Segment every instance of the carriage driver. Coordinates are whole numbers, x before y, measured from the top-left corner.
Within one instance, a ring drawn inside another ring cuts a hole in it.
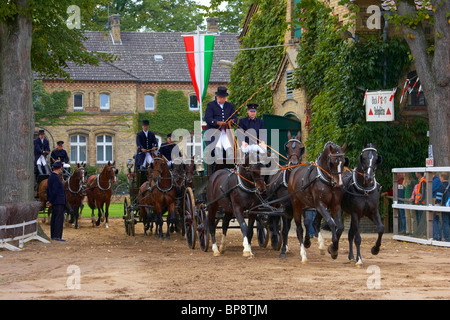
[[[174,156],[177,158],[182,156],[179,148],[178,145],[173,142],[171,133],[170,132],[167,136],[167,142],[162,143],[159,149],[159,152],[167,159],[169,167],[171,167],[173,160],[172,156]]]
[[[210,151],[212,157],[216,156],[218,159],[223,157],[225,158],[229,157],[234,159],[234,151],[229,138],[226,133],[228,126],[237,122],[237,118],[234,105],[227,101],[228,92],[226,87],[219,86],[216,93],[215,91],[216,100],[209,102],[206,109],[204,119],[206,123],[206,130],[207,134],[205,135],[207,140],[208,133],[213,134],[210,137],[210,142],[206,142],[207,145],[211,145],[214,149]],[[218,136],[218,142],[214,141]]]
[[[264,121],[256,116],[259,105],[255,103],[249,103],[247,107],[248,116],[243,118],[239,119],[239,126],[243,131],[239,130],[238,135],[239,141],[242,141],[241,150],[244,152],[256,151],[261,153],[265,153],[267,146],[265,142],[267,138],[266,133],[264,136],[265,126]],[[242,133],[247,133],[246,135]]]
[[[38,138],[34,140],[34,157],[35,155],[34,163],[37,167],[40,175],[44,174],[48,175],[50,174],[50,170],[49,170],[46,158],[50,151],[49,142],[45,137],[45,131],[43,130],[39,130],[38,137]]]
[[[136,169],[145,169],[147,162],[152,164],[153,160],[151,154],[151,150],[158,147],[158,142],[155,135],[152,131],[149,131],[149,120],[143,120],[142,125],[142,131],[138,132],[136,139],[137,150],[136,159]]]
[[[58,140],[56,149],[53,150],[50,156],[50,160],[52,167],[54,162],[59,161],[62,163],[63,169],[63,175],[68,175],[69,172],[70,174],[70,169],[69,158],[67,152],[63,148],[64,141],[59,141]]]

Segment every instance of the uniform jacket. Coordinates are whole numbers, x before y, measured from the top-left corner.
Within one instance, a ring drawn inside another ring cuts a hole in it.
[[[69,163],[69,158],[67,153],[66,150],[62,149],[60,150],[56,149],[52,151],[51,156],[51,160],[50,158],[51,164],[52,164],[60,158],[60,161],[65,163]]]
[[[137,152],[136,159],[136,166],[139,166],[144,164],[146,153],[142,152],[141,149],[151,149],[155,147],[158,147],[158,142],[154,133],[150,131],[148,131],[147,136],[145,135],[144,131],[139,131],[136,137]]]
[[[47,194],[47,201],[48,201],[53,205],[65,205],[66,201],[65,194],[65,190],[62,182],[59,176],[59,175],[54,172],[52,172],[48,179]]]
[[[34,140],[34,158],[35,156],[34,162],[35,166],[40,156],[44,154],[42,153],[45,151],[50,152],[49,141],[45,138],[44,138],[42,143],[41,140],[38,136],[38,138]]]
[[[238,126],[243,130],[244,130],[244,132],[250,129],[254,129],[256,132],[256,138],[266,140],[266,137],[262,137],[260,138],[260,134],[259,130],[261,129],[265,129],[265,125],[263,120],[259,118],[250,119],[250,117],[240,118]],[[259,139],[258,142],[254,137],[250,136],[251,137],[247,136],[245,138],[245,142],[249,144],[252,144],[259,143]],[[254,136],[253,132],[251,134]]]
[[[163,142],[165,143],[162,143],[159,150],[162,155],[169,161],[172,161],[172,152],[174,148],[175,150],[175,154],[178,152],[177,156],[181,157],[181,154],[179,150],[179,147],[175,144],[174,143],[170,144],[167,142]]]
[[[216,100],[215,100],[208,103],[207,106],[204,119],[206,123],[206,130],[211,129],[218,129],[219,127],[217,124],[218,121],[223,121],[232,120],[237,124],[237,117],[235,113],[234,105],[229,102],[225,102],[223,109],[219,105]],[[215,141],[215,136],[211,136],[209,141],[205,143],[209,144]]]

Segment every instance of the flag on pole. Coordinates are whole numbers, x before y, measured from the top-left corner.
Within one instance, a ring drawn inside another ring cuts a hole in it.
[[[214,46],[215,35],[209,34],[198,34],[182,36],[184,40],[189,71],[199,104],[200,105],[206,94],[209,81],[212,63]]]

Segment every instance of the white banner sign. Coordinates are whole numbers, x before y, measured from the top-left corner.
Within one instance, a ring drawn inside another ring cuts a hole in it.
[[[366,92],[365,102],[366,112],[366,121],[378,122],[387,121],[394,121],[394,101],[393,97],[396,91],[374,91],[372,92]]]

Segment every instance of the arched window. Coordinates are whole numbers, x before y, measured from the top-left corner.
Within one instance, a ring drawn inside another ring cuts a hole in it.
[[[100,110],[110,110],[110,95],[106,93],[101,93],[100,96]]]
[[[146,94],[144,98],[145,107],[145,111],[154,111],[155,109],[154,99],[154,95],[150,94]]]

